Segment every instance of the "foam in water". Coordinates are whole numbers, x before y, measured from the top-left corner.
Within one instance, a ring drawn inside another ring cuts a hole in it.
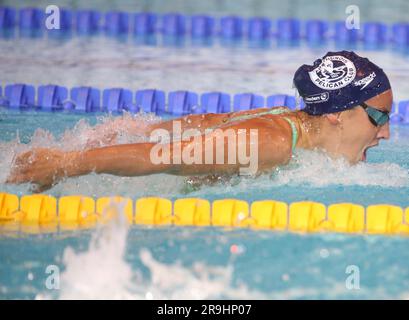
[[[221,183],[211,188],[215,192],[220,189],[232,188],[231,192],[237,192],[248,187],[261,190],[270,188],[272,182],[276,186],[287,186],[308,185],[316,187],[323,187],[332,185],[357,186],[404,187],[409,186],[409,175],[408,170],[394,163],[360,163],[351,167],[344,159],[333,160],[323,152],[315,151],[299,150],[290,164],[274,171],[272,175],[263,175],[256,179],[249,179],[242,177]],[[57,138],[48,131],[43,129],[37,129],[33,135],[28,145],[19,143],[18,136],[14,141],[1,143],[0,148],[1,153],[5,155],[0,162],[1,171],[0,176],[0,181],[5,181],[10,169],[13,156],[34,147],[46,147],[59,148],[66,151],[73,150],[83,150],[87,148],[99,147],[121,143],[132,143],[145,142],[148,138],[143,134],[144,130],[149,124],[157,122],[161,119],[153,115],[133,115],[126,113],[120,117],[104,116],[99,119],[99,124],[92,126],[83,118],[71,129],[66,130],[61,137]],[[148,184],[150,194],[175,195],[183,193],[186,186],[185,178],[163,174],[141,177],[118,177],[110,175],[89,174],[85,176],[67,179],[54,186],[52,190],[60,194],[81,193],[95,195],[103,194],[111,191],[113,187],[121,194],[128,195],[131,190],[139,194],[144,194]],[[116,131],[117,135],[110,140],[110,136]],[[28,187],[24,184],[23,189]]]
[[[4,183],[10,172],[11,167],[15,156],[26,151],[31,148],[25,144],[21,144],[17,133],[17,137],[13,141],[5,142],[0,142],[0,183]]]
[[[65,249],[63,256],[63,262],[65,266],[65,271],[61,273],[59,299],[102,299],[106,298],[115,299],[124,299],[129,298],[127,287],[131,283],[132,275],[131,267],[123,260],[126,247],[127,230],[128,226],[126,220],[125,215],[121,213],[122,209],[120,205],[112,209],[121,214],[115,214],[111,222],[98,227],[93,234],[90,243],[88,251],[76,253],[73,249],[69,247]],[[37,299],[46,298],[52,298],[46,295],[38,295]]]
[[[342,186],[372,186],[402,188],[409,186],[409,174],[408,170],[394,163],[374,163],[362,162],[355,165],[351,165],[344,159],[339,159],[335,160],[329,157],[325,152],[314,150],[298,150],[292,161],[286,166],[275,169],[271,175],[266,174],[255,178],[238,177],[232,179],[227,183],[220,183],[214,186],[212,192],[215,194],[243,193],[267,191],[273,187],[289,187],[306,186],[317,187]],[[194,194],[200,196],[200,190]]]
[[[80,119],[74,127],[65,131],[60,139],[56,139],[51,133],[46,130],[39,128],[34,133],[30,143],[31,147],[57,147],[66,151],[77,150],[81,150],[101,147],[118,144],[133,143],[144,142],[148,140],[145,134],[147,127],[161,119],[153,114],[138,114],[134,115],[125,111],[122,116],[116,117],[109,115],[102,116],[98,118],[98,124],[92,127],[86,119]]]
[[[367,186],[402,187],[409,185],[409,172],[395,163],[373,163],[361,162],[355,165],[350,165],[345,159],[341,158],[336,160],[332,159],[325,153],[320,151],[300,150],[294,158],[293,162],[287,167],[277,171],[273,177],[275,183],[279,185],[290,185],[305,184],[318,187],[333,185],[341,185],[348,186],[352,185]]]
[[[40,128],[35,130],[28,144],[21,143],[18,135],[13,141],[0,143],[0,153],[2,156],[0,159],[0,182],[4,183],[10,172],[12,166],[12,162],[15,156],[33,148],[57,148],[65,151],[82,150],[101,147],[118,144],[145,142],[149,139],[144,133],[144,130],[150,125],[157,122],[161,119],[153,114],[139,114],[135,115],[125,112],[121,117],[115,117],[108,115],[99,117],[97,125],[91,126],[86,119],[80,119],[72,129],[68,129],[59,137],[55,137],[50,131]],[[130,189],[126,181],[131,179],[128,177],[115,177],[107,175],[100,175],[91,174],[84,177],[70,179],[63,181],[55,187],[64,192],[64,188],[77,190],[79,182],[85,186],[93,187],[97,186],[99,179],[106,180],[107,184],[120,184],[125,182],[126,189]],[[133,181],[139,189],[143,189],[147,182],[147,177],[136,177]],[[101,192],[107,192],[106,184]],[[174,177],[176,180],[181,181],[184,179]],[[28,188],[28,183],[22,186]],[[6,185],[6,188],[11,186]]]
[[[93,232],[88,250],[81,252],[75,252],[70,246],[64,250],[62,261],[66,269],[60,274],[60,289],[55,297],[46,292],[38,293],[36,299],[154,299],[300,299],[307,297],[318,297],[323,293],[323,288],[311,287],[306,286],[302,287],[293,286],[276,290],[264,291],[249,288],[246,284],[242,283],[235,285],[233,280],[235,256],[232,256],[227,265],[210,265],[200,262],[195,262],[190,266],[185,266],[177,262],[168,264],[160,262],[154,258],[149,250],[142,248],[139,253],[139,259],[149,272],[149,276],[144,276],[143,272],[126,260],[129,228],[124,214],[119,214],[107,224],[102,226]],[[344,281],[333,280],[324,291],[327,298],[338,298],[351,293],[346,291]],[[363,288],[355,294],[359,297],[372,296],[387,297],[387,293],[380,289]],[[283,274],[282,278],[285,282],[290,280],[288,274]],[[138,238],[132,240],[132,246],[137,247]],[[407,299],[407,294],[403,294],[400,298]],[[120,206],[116,209],[121,212]]]
[[[157,261],[147,249],[142,249],[139,256],[142,263],[149,269],[150,277],[144,278],[139,270],[133,270],[130,264],[125,259],[128,232],[129,228],[123,214],[119,214],[107,224],[97,229],[92,236],[88,250],[84,252],[76,252],[70,247],[66,248],[63,255],[63,261],[65,269],[60,276],[60,289],[58,295],[58,299],[212,299],[223,298],[242,299],[250,297],[261,299],[265,297],[263,293],[249,290],[246,285],[232,286],[232,280],[233,270],[232,261],[226,266],[209,266],[203,263],[196,262],[190,267],[186,267],[179,264],[165,264]],[[37,299],[48,299],[55,298],[45,293],[41,293],[36,296]]]

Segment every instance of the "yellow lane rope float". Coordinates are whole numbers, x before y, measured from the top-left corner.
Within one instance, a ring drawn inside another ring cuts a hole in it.
[[[200,226],[235,227],[307,233],[312,232],[330,232],[360,234],[379,234],[390,235],[394,234],[409,235],[409,207],[405,209],[398,206],[385,204],[371,205],[365,208],[360,205],[349,203],[330,204],[327,208],[324,204],[308,201],[296,202],[289,204],[283,202],[271,200],[254,201],[250,204],[246,201],[234,199],[224,199],[211,202],[197,198],[184,198],[173,201],[158,197],[139,198],[135,202],[130,198],[117,196],[111,197],[102,197],[95,200],[91,197],[79,195],[56,198],[52,196],[41,194],[19,196],[12,194],[0,193],[0,230],[7,231],[17,231],[31,233],[38,233],[91,228],[100,223],[106,223],[119,211],[124,213],[129,224],[164,226]]]

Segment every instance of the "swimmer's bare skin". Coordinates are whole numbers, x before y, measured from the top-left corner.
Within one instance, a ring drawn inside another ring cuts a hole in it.
[[[148,136],[156,129],[166,129],[171,135],[173,128],[173,120],[166,121],[150,124],[141,123],[140,121],[131,121],[128,119],[117,118],[107,124],[100,124],[93,128],[93,132],[88,140],[86,147],[89,148],[96,148],[104,145],[115,144],[118,134],[119,128],[123,128],[126,127],[126,131],[129,135]],[[188,115],[179,119],[181,124],[181,130],[196,129],[204,133],[205,128],[224,126],[232,117],[236,117],[244,114],[248,115],[261,112],[271,108],[258,108],[258,109],[220,114],[211,113],[205,114]]]
[[[38,148],[18,156],[10,176],[6,182],[11,183],[18,183],[31,182],[38,185],[37,191],[46,190],[63,178],[84,175],[91,172],[112,174],[122,176],[136,176],[160,173],[165,173],[185,176],[210,174],[217,175],[226,175],[237,174],[241,165],[237,160],[235,164],[228,164],[226,153],[224,164],[153,164],[150,160],[150,152],[155,143],[138,143],[117,145],[81,151],[65,152],[53,149]],[[266,116],[224,125],[221,130],[232,129],[237,133],[238,130],[247,129],[247,136],[251,129],[258,129],[258,150],[271,150],[271,152],[259,152],[258,159],[258,168],[259,172],[270,170],[276,166],[287,163],[291,156],[292,134],[288,122],[278,116],[270,119]],[[173,148],[180,143],[182,151],[193,142],[180,141],[170,143],[171,159],[173,158]],[[215,138],[209,134],[203,134],[201,140],[203,153],[205,140]],[[246,149],[250,149],[250,140],[248,136]],[[218,151],[214,145],[214,155]]]
[[[234,164],[228,164],[226,153],[224,164],[163,164],[155,165],[150,160],[150,151],[155,143],[137,143],[111,146],[91,149],[81,152],[64,152],[52,149],[38,148],[20,155],[16,159],[11,173],[6,182],[11,183],[20,183],[31,182],[39,186],[37,191],[45,190],[55,184],[63,178],[84,175],[91,172],[112,174],[122,176],[136,176],[163,173],[179,175],[212,175],[216,176],[236,174],[241,166],[239,160]],[[390,134],[388,123],[380,127],[373,126],[363,108],[358,107],[342,112],[327,114],[320,116],[309,116],[300,111],[284,115],[293,120],[297,128],[298,136],[297,147],[307,149],[323,148],[330,156],[337,157],[342,156],[352,164],[366,159],[366,149],[378,145],[381,139],[388,139]],[[182,130],[190,128],[204,129],[208,127],[219,126],[222,130],[233,129],[236,133],[240,129],[246,129],[248,135],[251,129],[258,129],[258,172],[266,172],[289,161],[292,153],[292,131],[288,122],[280,116],[268,115],[263,115],[256,118],[231,122],[225,121],[226,114],[208,114],[203,117],[199,115],[191,116],[182,121]],[[381,94],[366,101],[368,105],[383,111],[390,112],[393,99],[391,90],[387,90]],[[193,141],[170,142],[171,158],[174,147],[179,143],[182,150],[190,146]],[[170,128],[172,122],[164,122],[147,128],[148,133],[157,128]],[[202,134],[200,141],[204,144],[205,139],[214,138],[208,134]],[[260,112],[259,108],[244,113]],[[248,136],[246,150],[250,150]],[[203,144],[201,150],[205,150]]]

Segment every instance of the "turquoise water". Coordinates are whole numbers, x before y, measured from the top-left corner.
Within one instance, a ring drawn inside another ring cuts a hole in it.
[[[105,298],[156,299],[195,298],[280,299],[408,298],[409,273],[407,250],[409,239],[404,237],[354,236],[326,234],[302,235],[286,233],[244,230],[224,230],[212,228],[128,228],[116,223],[101,230],[45,235],[0,235],[0,298],[38,299]],[[234,197],[251,201],[262,199],[275,199],[285,201],[314,200],[327,204],[344,201],[362,204],[389,203],[408,207],[409,181],[408,144],[409,126],[392,126],[391,140],[382,143],[380,147],[369,151],[369,161],[352,168],[342,161],[334,161],[317,152],[300,152],[290,166],[282,169],[272,176],[263,176],[256,179],[243,179],[210,187],[206,186],[194,191],[187,191],[184,178],[165,175],[129,178],[91,175],[65,180],[47,192],[57,196],[80,193],[96,197],[117,194],[134,198],[151,195],[160,195],[172,199],[189,196],[213,199]],[[0,149],[5,158],[0,162],[2,182],[9,168],[11,151],[20,151],[30,146],[58,146],[66,149],[81,148],[81,137],[87,134],[90,125],[111,120],[101,117],[55,113],[10,111],[1,108],[0,119],[1,126]],[[60,268],[60,290],[49,290],[46,286],[47,276],[46,269],[50,264]],[[359,289],[347,289],[348,277],[347,268],[359,268]],[[29,185],[16,186],[0,184],[1,190],[21,195],[29,193]],[[139,117],[134,121],[152,121],[146,117]],[[22,144],[17,143],[17,131]]]
[[[342,20],[346,17],[345,8],[351,4],[359,6],[362,21],[381,21],[390,23],[394,22],[407,21],[408,18],[409,6],[408,2],[404,0],[391,0],[386,3],[382,0],[356,0],[352,2],[348,0],[293,0],[289,1],[271,0],[209,0],[205,1],[197,0],[174,0],[170,1],[162,0],[89,0],[85,1],[77,0],[54,0],[52,4],[67,8],[89,9],[94,8],[101,11],[119,10],[131,12],[148,11],[161,13],[176,12],[180,12],[186,14],[202,14],[204,13],[216,16],[229,15],[237,15],[245,17],[262,16],[268,17],[273,19],[284,17],[294,17],[302,19],[313,19]],[[25,7],[29,6],[44,7],[51,4],[46,0],[3,0],[2,4],[17,7]]]
[[[128,234],[121,231],[120,240],[108,236],[111,242],[89,248],[90,234],[56,235],[48,237],[31,237],[16,239],[2,238],[0,242],[1,265],[0,282],[0,298],[135,298],[139,299],[154,298],[170,299],[181,298],[217,299],[222,298],[249,299],[334,299],[409,298],[408,242],[406,238],[394,237],[326,235],[301,235],[266,232],[254,232],[246,230],[220,231],[209,228],[203,229],[172,228],[158,229],[142,229],[134,227]],[[49,290],[44,286],[48,276],[45,271],[48,265],[55,265],[61,268],[60,290]],[[359,289],[350,290],[346,288],[348,266],[358,266],[360,276]],[[241,246],[243,254],[233,256],[229,251],[232,245]],[[127,246],[123,252],[121,245],[125,242]]]
[[[304,235],[239,229],[225,230],[210,228],[127,228],[118,220],[99,230],[47,235],[0,235],[0,298],[139,298],[258,298],[262,299],[345,298],[409,298],[408,238],[394,237],[321,234]],[[74,39],[64,42],[23,39],[0,40],[0,85],[19,82],[37,85],[52,83],[66,86],[89,85],[99,88],[120,87],[132,89],[156,88],[166,91],[184,89],[201,93],[215,90],[229,93],[252,92],[266,96],[275,93],[295,94],[291,86],[293,73],[299,65],[311,62],[332,48],[270,48],[266,50],[252,50],[244,47],[224,48],[217,45],[212,48],[197,48],[143,47],[104,38]],[[391,139],[368,151],[368,162],[351,167],[342,160],[335,161],[318,152],[299,151],[289,166],[255,179],[238,179],[193,191],[188,189],[184,178],[166,175],[132,178],[93,174],[63,181],[47,192],[55,197],[79,193],[96,197],[117,194],[134,198],[152,195],[158,195],[172,199],[183,197],[201,197],[210,200],[233,197],[247,200],[274,199],[287,202],[311,200],[327,204],[346,201],[365,205],[381,203],[409,206],[409,126],[391,126]],[[29,185],[5,185],[13,154],[34,147],[58,147],[66,150],[81,149],[92,133],[92,126],[101,123],[114,123],[112,116],[12,111],[0,107],[0,190],[21,195],[30,194]],[[313,18],[318,14],[335,20],[344,14],[345,1],[308,3],[308,11],[304,1],[279,2],[278,7],[267,1],[222,1],[219,6],[197,2],[177,1],[171,9],[187,13],[208,12],[214,14],[236,13],[245,16],[263,14],[271,17],[292,16]],[[390,77],[396,101],[408,98],[409,86],[407,79],[409,59],[388,49],[384,51],[357,51],[382,66]],[[369,5],[369,1],[358,1],[362,9],[363,18],[391,22],[407,19],[406,1],[396,1],[383,5]],[[107,10],[110,4],[118,9],[131,10],[148,9],[164,12],[168,9],[162,2],[126,2],[105,2],[97,8]],[[47,268],[54,264],[60,269],[60,290],[47,290]],[[130,136],[123,132],[119,143],[143,141],[143,137]],[[348,268],[354,268],[355,279],[355,289],[348,289]],[[158,121],[154,116],[126,116],[131,121]],[[62,2],[82,7],[84,2]],[[26,1],[16,4],[20,6],[34,3]]]
[[[289,202],[305,200],[311,200],[328,204],[347,201],[365,205],[377,203],[387,203],[407,207],[409,191],[409,126],[393,126],[391,128],[391,137],[389,141],[381,141],[380,146],[368,150],[368,162],[350,166],[342,159],[335,161],[330,159],[324,153],[299,150],[289,165],[276,171],[270,175],[264,175],[257,178],[235,178],[229,182],[203,187],[197,190],[192,190],[187,187],[186,178],[162,174],[143,177],[118,177],[105,174],[101,175],[91,174],[86,176],[68,179],[58,184],[47,192],[55,196],[80,193],[98,197],[114,193],[133,198],[152,195],[160,195],[173,199],[186,196],[201,197],[211,200],[223,198],[234,197],[251,201],[263,199],[273,199]],[[81,149],[95,124],[104,123],[111,123],[116,116],[37,112],[33,111],[20,112],[3,108],[0,111],[1,134],[0,151],[5,155],[0,164],[1,169],[0,181],[4,181],[9,170],[13,154],[37,146],[59,147],[66,150]],[[29,192],[29,184],[9,185],[2,183],[0,188],[4,191],[21,195]],[[129,121],[144,122],[157,121],[157,117],[124,115]],[[129,136],[124,132],[121,143],[128,143],[144,141],[142,137]]]

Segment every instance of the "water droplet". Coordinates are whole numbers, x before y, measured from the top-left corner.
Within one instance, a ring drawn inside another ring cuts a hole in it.
[[[324,259],[329,257],[329,252],[328,250],[324,248],[325,249],[321,249],[320,252],[320,254],[321,258],[325,258]]]
[[[282,281],[286,282],[290,280],[290,276],[287,274],[283,274],[281,277]]]

